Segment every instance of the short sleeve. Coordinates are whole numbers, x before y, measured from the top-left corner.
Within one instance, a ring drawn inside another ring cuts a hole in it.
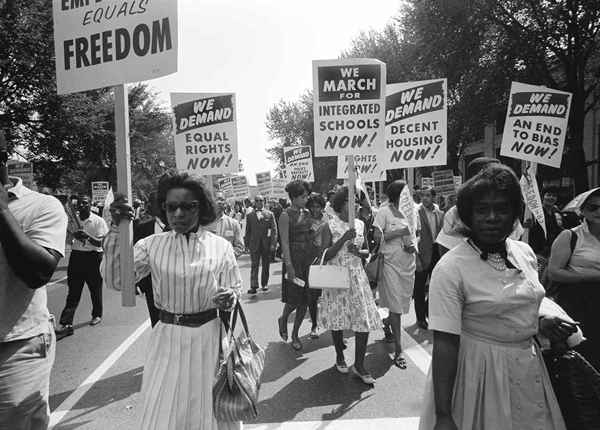
[[[430,282],[429,301],[429,329],[460,335],[462,327],[462,314],[464,302],[464,295],[461,276],[452,260],[444,258],[436,266],[433,271]]]
[[[65,251],[66,234],[68,221],[67,215],[63,207],[58,200],[52,197],[47,197],[43,203],[39,205],[40,209],[34,218],[32,222],[24,232],[28,238],[38,245],[58,252],[64,257]]]
[[[236,290],[236,294],[240,294],[242,283],[242,279],[232,245],[228,241],[223,256],[224,260],[221,272],[219,276],[219,288],[230,288]]]
[[[381,208],[377,213],[374,220],[373,225],[377,227],[383,232],[385,232],[386,222],[387,221],[386,212],[387,212],[385,208]]]

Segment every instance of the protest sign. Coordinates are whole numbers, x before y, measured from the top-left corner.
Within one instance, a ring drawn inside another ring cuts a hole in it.
[[[416,240],[417,218],[418,214],[416,205],[410,191],[410,187],[404,186],[400,194],[398,204],[398,209],[407,219],[408,224],[411,235]]]
[[[385,157],[382,161],[386,169],[390,169],[445,165],[447,160],[447,79],[432,80],[401,83],[387,85],[386,89],[385,146],[384,151]]]
[[[21,178],[22,182],[24,186],[31,189],[35,189],[34,177],[33,172],[33,163],[14,160],[8,160],[7,164],[6,164],[9,177],[10,176]]]
[[[421,180],[421,187],[423,188],[427,187],[432,188],[434,187],[434,182],[432,177],[422,177]]]
[[[384,139],[386,65],[378,59],[359,59],[323,60],[313,61],[313,100],[315,156],[330,156],[375,153],[383,151]]]
[[[455,189],[457,189],[462,185],[463,179],[462,181],[462,176],[458,175],[459,176],[454,176],[454,181]]]
[[[92,203],[103,204],[109,191],[109,182],[105,181],[92,181],[91,184]]]
[[[456,193],[456,187],[452,170],[441,170],[432,172],[432,175],[434,186],[436,193],[444,197],[451,195]]]
[[[527,208],[531,213],[542,228],[547,238],[547,234],[545,222],[545,217],[535,173],[535,166],[528,162],[520,180],[521,191]]]
[[[540,86],[535,86],[517,82],[513,82],[511,86],[511,92],[503,134],[500,155],[538,163],[557,168],[561,165],[572,94]]]
[[[231,179],[232,190],[233,200],[243,200],[249,197],[249,190],[247,178],[244,176],[232,176]]]
[[[174,114],[174,139],[177,170],[203,175],[230,173],[236,173],[239,167],[238,158],[235,99],[234,93],[171,93],[171,98]]]
[[[296,180],[304,180],[308,182],[314,182],[314,175],[311,146],[306,146],[296,146],[285,149],[284,147],[284,161],[286,168],[286,176],[289,181]]]
[[[257,190],[258,194],[260,194],[264,197],[268,197],[271,195],[272,189],[271,172],[270,171],[266,172],[257,173],[256,176]]]
[[[355,170],[358,176],[363,181],[386,181],[386,171],[381,162],[379,162],[379,155],[375,154],[370,154],[366,155],[353,155],[354,160]],[[339,155],[337,162],[337,179],[349,179],[348,168],[348,160],[347,156]]]
[[[219,191],[223,193],[223,197],[227,200],[231,200],[233,197],[233,191],[232,186],[231,177],[225,177],[218,180]]]
[[[285,178],[272,178],[272,185],[273,185],[271,198],[278,199],[287,199],[288,195],[285,189],[286,186],[289,181]]]
[[[100,88],[114,85],[157,78],[177,71],[177,45],[178,41],[177,28],[177,0],[146,1],[104,0],[100,3],[96,1],[53,0],[54,43],[56,62],[57,94],[64,94]]]

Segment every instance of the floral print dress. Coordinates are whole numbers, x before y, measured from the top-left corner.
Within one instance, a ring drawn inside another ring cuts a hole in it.
[[[349,289],[340,290],[324,289],[319,306],[319,324],[323,330],[351,330],[357,332],[368,332],[381,329],[382,325],[378,311],[370,288],[368,279],[363,267],[360,257],[351,254],[347,249],[346,243],[338,253],[328,264],[333,265],[348,267],[350,272],[350,285]],[[334,243],[349,229],[349,224],[341,220],[336,213],[329,221],[329,227]],[[356,218],[355,223],[356,233],[355,244],[360,247],[364,241],[364,223]]]

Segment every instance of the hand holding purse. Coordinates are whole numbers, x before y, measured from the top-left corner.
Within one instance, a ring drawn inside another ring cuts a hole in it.
[[[320,260],[320,264],[312,264],[309,269],[308,283],[310,288],[321,289],[349,289],[350,285],[350,281],[349,268],[342,266],[328,265],[324,264],[325,253],[328,251],[325,249]]]

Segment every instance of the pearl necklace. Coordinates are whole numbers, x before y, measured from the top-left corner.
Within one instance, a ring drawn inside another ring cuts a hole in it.
[[[507,270],[507,267],[506,262],[503,257],[499,254],[495,253],[490,253],[489,255],[488,253],[487,263],[494,269],[498,271],[503,271]]]

